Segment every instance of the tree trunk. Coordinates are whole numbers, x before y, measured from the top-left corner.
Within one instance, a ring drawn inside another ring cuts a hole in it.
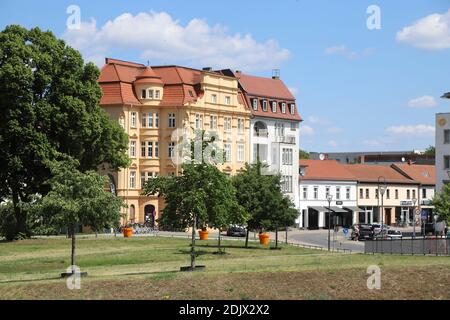
[[[219,227],[218,243],[218,249],[219,253],[222,252],[221,247],[221,231]]]
[[[72,274],[76,273],[75,272],[75,243],[76,239],[75,230],[75,225],[72,225],[71,228],[71,234],[72,238],[71,245],[71,258]]]
[[[249,229],[247,226],[247,230],[245,242],[245,247],[248,248],[249,234]]]
[[[195,216],[194,218],[194,222],[192,227],[192,231],[191,254],[191,269],[194,270],[195,268],[195,233],[196,225],[197,221]]]
[[[12,198],[14,214],[16,219],[16,226],[13,234],[10,235],[11,239],[7,240],[11,240],[15,238],[18,234],[22,234],[28,236],[26,225],[26,212],[24,212],[20,207],[19,202],[19,196],[18,192],[13,190],[12,193]]]
[[[275,244],[275,248],[278,248],[278,226],[276,229],[275,236],[275,240],[276,240]]]
[[[285,243],[288,244],[288,226],[286,226],[285,233],[286,231],[285,236]]]

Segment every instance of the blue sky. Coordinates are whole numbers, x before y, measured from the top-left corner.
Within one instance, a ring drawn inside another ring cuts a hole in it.
[[[383,1],[379,0],[305,1],[298,0],[266,1],[203,1],[17,1],[0,1],[0,28],[12,24],[49,29],[81,51],[85,58],[100,64],[104,56],[153,64],[180,64],[199,68],[204,66],[229,67],[268,77],[273,68],[280,68],[282,78],[295,95],[300,112],[305,121],[301,124],[301,148],[311,151],[355,151],[423,149],[434,142],[434,113],[450,111],[450,101],[438,98],[446,91],[450,91],[450,0],[409,0]],[[366,25],[368,6],[374,4],[381,9],[381,30],[369,30]],[[77,29],[67,29],[67,7],[72,4],[80,6],[81,27]]]

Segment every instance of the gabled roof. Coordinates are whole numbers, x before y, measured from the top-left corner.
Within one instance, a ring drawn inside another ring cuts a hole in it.
[[[335,160],[317,160],[301,159],[299,162],[300,167],[305,167],[305,175],[300,177],[301,180],[309,180],[346,181],[355,181],[357,180],[350,171],[349,171],[341,164]]]
[[[400,163],[396,163],[391,165],[396,170],[409,178],[417,181],[424,185],[435,185],[436,178],[435,171],[435,165],[424,165],[418,164]]]
[[[383,182],[382,176],[386,181],[388,183],[413,184],[417,184],[418,182],[405,176],[390,166],[377,165],[357,164],[341,164],[360,182],[378,182],[378,179]]]

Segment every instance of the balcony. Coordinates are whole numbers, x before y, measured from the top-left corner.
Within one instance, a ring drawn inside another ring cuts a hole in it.
[[[292,144],[296,144],[296,137],[294,136],[276,136],[275,139],[276,142],[281,143]]]

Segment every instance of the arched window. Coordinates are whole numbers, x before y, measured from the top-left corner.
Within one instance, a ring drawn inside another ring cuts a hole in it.
[[[254,132],[255,136],[259,136],[266,137],[268,136],[267,126],[264,122],[260,121],[257,121],[254,125]]]
[[[135,223],[135,206],[133,205],[131,205],[129,211],[129,217],[130,223]]]

